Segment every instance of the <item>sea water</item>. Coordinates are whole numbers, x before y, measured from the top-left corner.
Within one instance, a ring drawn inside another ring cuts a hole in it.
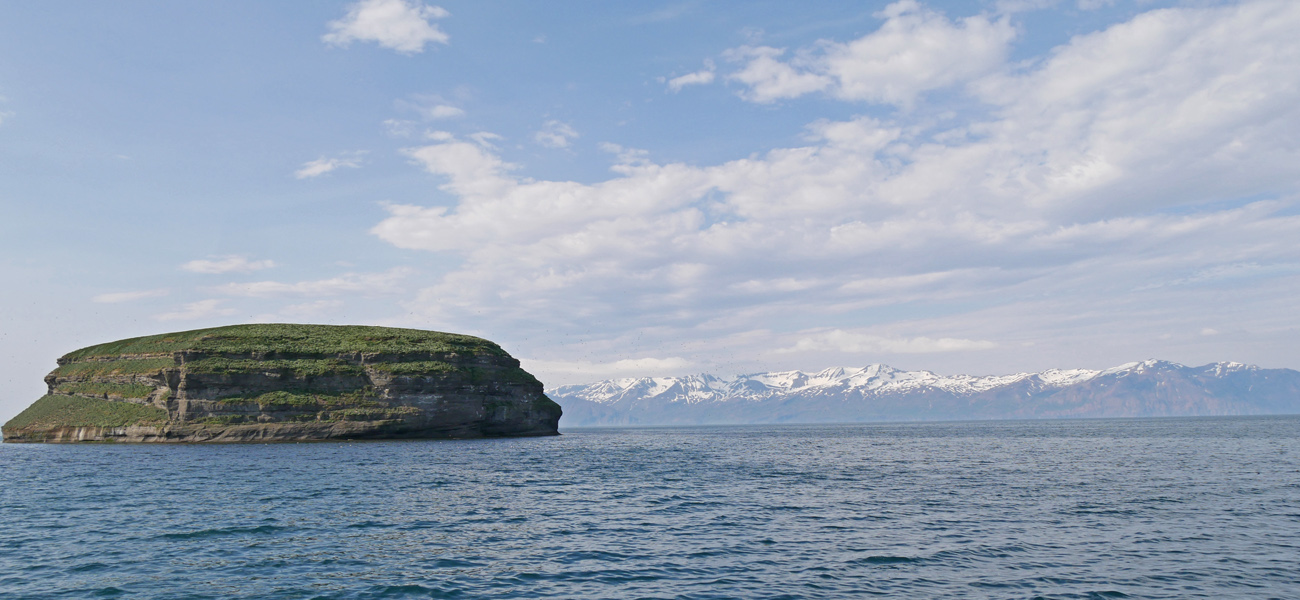
[[[1300,598],[1300,417],[1231,418],[566,430],[560,438],[250,445],[0,445],[0,598],[299,599],[437,598],[1144,598]]]

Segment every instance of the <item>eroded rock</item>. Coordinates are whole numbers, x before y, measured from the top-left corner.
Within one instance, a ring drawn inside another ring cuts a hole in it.
[[[543,394],[543,385],[495,343],[472,336],[385,327],[269,324],[232,326],[128,339],[78,350],[58,359],[59,366],[45,378],[49,393],[2,427],[5,442],[123,441],[128,442],[246,442],[345,439],[450,438],[555,435],[562,409]]]

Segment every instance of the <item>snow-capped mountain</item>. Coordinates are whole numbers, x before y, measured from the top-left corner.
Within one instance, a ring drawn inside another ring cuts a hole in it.
[[[819,422],[1025,418],[1181,416],[1300,413],[1300,372],[1287,369],[1268,369],[1228,362],[1192,367],[1150,359],[1103,370],[1069,369],[995,376],[940,375],[927,371],[902,371],[879,363],[861,368],[832,368],[814,373],[787,371],[743,375],[725,379],[707,374],[675,377],[617,379],[550,389],[547,394],[564,407],[564,426],[740,423]]]

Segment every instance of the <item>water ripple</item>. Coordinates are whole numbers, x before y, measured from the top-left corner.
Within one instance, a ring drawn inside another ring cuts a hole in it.
[[[153,599],[248,598],[343,600],[390,598],[855,598],[863,596],[1051,599],[1300,597],[1300,468],[1300,417],[582,430],[556,438],[430,442],[189,446],[0,446],[0,600],[105,597]]]

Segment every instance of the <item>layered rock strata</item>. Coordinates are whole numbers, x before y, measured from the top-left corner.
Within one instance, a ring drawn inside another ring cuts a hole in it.
[[[341,439],[450,438],[555,435],[562,409],[543,394],[543,386],[498,345],[476,337],[427,331],[377,327],[274,324],[233,326],[128,339],[78,350],[58,359],[59,366],[45,378],[49,393],[2,427],[5,442],[123,441],[128,442],[245,442]]]

